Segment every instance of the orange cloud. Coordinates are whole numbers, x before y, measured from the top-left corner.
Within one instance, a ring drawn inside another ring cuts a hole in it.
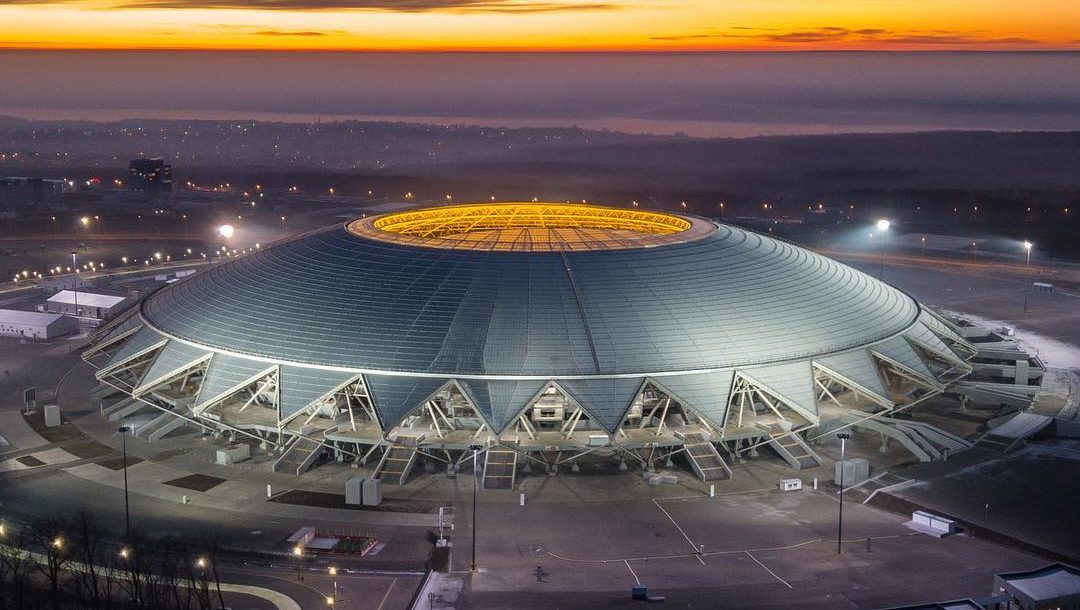
[[[1012,0],[937,0],[932,3],[868,3],[863,0],[772,0],[763,3],[721,0],[0,0],[0,47],[55,48],[158,48],[345,50],[610,51],[811,50],[1079,49],[1073,24],[1080,22],[1080,4],[1072,0],[1029,0],[1025,11],[1016,11]],[[226,28],[205,28],[207,22],[228,24]]]

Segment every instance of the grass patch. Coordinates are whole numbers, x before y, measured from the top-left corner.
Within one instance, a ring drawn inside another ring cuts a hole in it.
[[[204,492],[209,490],[226,481],[225,479],[208,475],[198,474],[194,474],[164,482],[164,484],[190,490]]]

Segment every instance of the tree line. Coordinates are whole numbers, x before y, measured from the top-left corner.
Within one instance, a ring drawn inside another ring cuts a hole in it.
[[[81,512],[68,519],[42,518],[24,526],[0,522],[0,610],[51,610],[149,608],[174,610],[205,610],[225,607],[217,566],[221,546],[217,537],[210,536],[194,541],[168,537],[152,537],[134,530],[125,542],[116,542],[90,513]]]

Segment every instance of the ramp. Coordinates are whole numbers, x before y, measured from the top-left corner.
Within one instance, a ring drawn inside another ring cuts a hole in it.
[[[108,421],[118,421],[143,409],[151,406],[137,399],[128,399],[122,400],[115,404],[102,410],[102,413]]]
[[[852,424],[856,428],[879,433],[886,438],[893,439],[915,456],[920,462],[929,462],[940,457],[940,453],[927,441],[921,438],[916,439],[905,430],[890,424],[888,418],[863,418],[854,414],[845,414],[837,418],[841,421]]]
[[[882,471],[859,483],[846,487],[844,491],[844,499],[865,504],[871,496],[881,489],[909,480],[887,471]]]
[[[693,470],[702,481],[726,480],[731,478],[732,474],[730,469],[713,444],[705,439],[703,435],[699,433],[685,434],[684,452]]]
[[[135,435],[149,441],[156,441],[160,440],[170,433],[184,426],[188,422],[173,412],[169,411],[164,411],[159,416],[147,423],[138,427],[135,431]]]
[[[395,443],[384,453],[372,477],[382,480],[385,484],[403,485],[416,462],[417,451],[416,447]]]
[[[1040,390],[1040,386],[1034,385],[1022,385],[998,383],[971,381],[962,381],[949,389],[950,393],[962,394],[979,403],[994,404],[1000,404],[1025,409],[1033,403],[1036,393]]]
[[[879,433],[885,438],[895,440],[922,462],[937,460],[970,448],[973,443],[927,423],[911,420],[883,417],[861,418],[854,414],[845,414],[838,418],[838,421],[851,424],[856,428]]]
[[[799,435],[792,431],[786,430],[778,424],[772,424],[766,428],[769,435],[768,445],[775,451],[795,470],[801,470],[818,467],[823,461]]]
[[[895,420],[891,418],[883,418],[895,422],[895,425],[903,429],[911,435],[916,435],[925,439],[938,449],[947,450],[951,455],[969,448],[973,445],[973,443],[930,424],[911,420]]]
[[[323,446],[322,442],[306,437],[298,437],[275,463],[273,468],[274,472],[286,472],[292,474],[299,475],[308,469],[318,456],[318,450]]]
[[[92,390],[90,395],[92,400],[102,401],[103,400],[123,393],[122,390],[108,384],[102,383],[97,386]]]
[[[1003,452],[1011,451],[1024,444],[1026,440],[1046,427],[1053,421],[1052,417],[1040,415],[1028,412],[1021,412],[1005,423],[989,431],[975,445],[979,447],[987,448]]]
[[[513,489],[515,482],[516,465],[518,452],[504,445],[494,445],[487,450],[484,466],[482,489],[504,489],[509,490]]]

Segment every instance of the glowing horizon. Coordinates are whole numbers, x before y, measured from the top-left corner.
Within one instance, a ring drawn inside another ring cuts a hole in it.
[[[944,0],[932,3],[846,0],[751,2],[635,0],[72,0],[35,1],[15,0],[0,4],[0,48],[37,49],[139,49],[353,51],[639,51],[1022,50],[1080,50],[1076,23],[1080,23],[1080,5],[1070,0],[1036,0],[1021,11],[1005,0]]]

